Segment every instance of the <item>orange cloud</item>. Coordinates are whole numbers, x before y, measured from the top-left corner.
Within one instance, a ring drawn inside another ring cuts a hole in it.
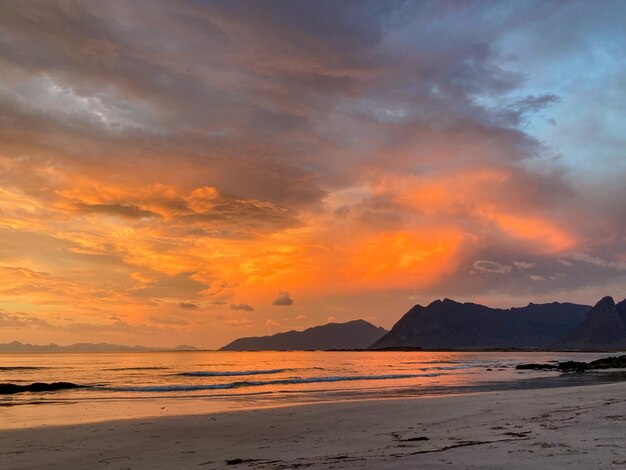
[[[486,211],[481,214],[487,219],[494,222],[498,228],[504,232],[509,237],[523,241],[530,242],[541,253],[557,253],[567,251],[575,247],[578,241],[576,236],[559,227],[546,217],[545,218],[521,215],[501,213]]]
[[[513,183],[514,174],[511,169],[493,167],[489,168],[460,171],[450,174],[415,177],[402,177],[386,176],[373,188],[373,194],[378,197],[387,198],[406,210],[413,211],[422,216],[443,217],[459,226],[469,220],[481,225],[492,225],[494,229],[501,231],[504,236],[518,241],[530,243],[538,253],[555,253],[570,250],[576,246],[578,239],[574,234],[558,224],[553,215],[541,215],[540,208],[531,206],[525,199],[509,199],[509,188]],[[473,230],[466,223],[465,230]]]
[[[377,234],[359,244],[349,258],[344,282],[369,290],[398,289],[406,288],[413,289],[428,287],[441,280],[442,277],[455,271],[459,264],[458,251],[464,237],[458,229],[451,229],[419,229]]]

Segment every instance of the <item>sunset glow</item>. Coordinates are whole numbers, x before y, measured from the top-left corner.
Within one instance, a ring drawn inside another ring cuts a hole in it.
[[[0,342],[65,343],[85,341],[172,347],[181,343],[216,349],[235,338],[363,318],[388,328],[413,305],[445,297],[509,307],[535,301],[565,300],[592,303],[607,293],[626,297],[626,158],[624,154],[626,31],[610,19],[619,17],[585,2],[494,2],[482,10],[460,1],[447,9],[433,1],[418,5],[357,2],[196,2],[112,2],[3,2],[0,13]],[[616,27],[594,28],[599,19]]]

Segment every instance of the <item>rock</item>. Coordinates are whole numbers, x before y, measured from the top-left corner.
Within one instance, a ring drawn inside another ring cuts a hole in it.
[[[596,369],[617,368],[626,368],[626,354],[618,357],[613,357],[613,356],[596,360],[589,363],[590,368]]]
[[[603,358],[589,362],[569,361],[558,362],[558,364],[533,364],[535,363],[517,365],[515,369],[522,370],[557,370],[563,372],[574,372],[581,373],[590,370],[594,370],[614,368],[626,368],[626,354],[618,357],[612,357]]]
[[[12,394],[24,392],[45,392],[66,389],[85,388],[83,386],[69,382],[59,382],[47,383],[37,382],[29,385],[21,385],[10,383],[0,383],[0,395],[5,394]]]
[[[532,363],[528,364],[521,364],[516,366],[516,369],[521,370],[554,370],[558,367],[557,366],[553,364],[541,364]]]
[[[572,361],[566,361],[564,362],[559,362],[557,369],[563,372],[575,372],[579,373],[584,372],[590,368],[588,364],[584,362]]]

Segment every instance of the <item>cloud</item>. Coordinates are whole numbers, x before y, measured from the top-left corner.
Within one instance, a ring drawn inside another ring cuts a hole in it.
[[[241,327],[251,327],[255,324],[253,320],[247,319],[230,319],[223,322],[226,324],[230,326]]]
[[[295,320],[299,322],[308,320],[307,319],[307,316],[302,314],[295,317]]]
[[[113,203],[115,204],[83,204],[81,203],[76,206],[79,211],[86,213],[108,214],[130,219],[137,219],[153,217],[157,217],[158,214],[141,208],[135,205],[128,205]]]
[[[530,274],[529,279],[534,282],[546,281],[546,278],[542,276],[538,275],[531,275]]]
[[[198,310],[199,308],[199,306],[197,304],[189,302],[181,302],[180,301],[179,306],[181,309],[190,310]]]
[[[9,329],[27,329],[36,328],[49,330],[58,328],[56,327],[45,320],[23,313],[11,313],[0,311],[0,329],[4,328]]]
[[[267,319],[265,323],[265,326],[271,328],[277,328],[282,327],[284,326],[280,323],[270,318],[271,319]]]
[[[529,262],[523,261],[513,261],[513,263],[512,263],[516,268],[521,269],[531,269],[535,267],[536,263]]]
[[[626,262],[618,261],[614,261],[603,259],[599,257],[595,257],[581,252],[573,253],[568,257],[571,259],[599,267],[606,268],[619,271],[626,271]]]
[[[166,325],[177,326],[184,326],[191,325],[189,321],[182,319],[170,317],[161,317],[151,316],[149,319],[153,322]]]
[[[182,304],[191,304],[187,300],[198,296],[208,286],[204,283],[195,279],[195,273],[186,271],[170,275],[166,273],[155,272],[155,278],[147,282],[141,282],[129,291],[130,295],[139,299],[146,298],[184,298],[185,300],[179,302],[179,307],[184,308],[194,308],[187,305],[183,306]]]
[[[473,266],[477,271],[487,273],[498,273],[503,274],[510,273],[512,269],[510,265],[504,265],[496,262],[484,260],[478,260],[473,263]]]
[[[273,299],[272,305],[279,306],[289,306],[293,305],[294,302],[289,293],[290,292],[284,291],[280,291],[278,296],[274,301]]]
[[[242,304],[230,304],[230,308],[231,310],[242,311],[254,311],[254,309],[251,305],[244,303],[240,303]]]
[[[303,314],[312,323],[323,321],[330,308],[342,318],[380,314],[382,298],[450,296],[506,302],[530,296],[587,295],[624,283],[626,199],[623,127],[623,69],[625,32],[619,20],[626,12],[623,1],[603,10],[583,1],[559,8],[549,3],[518,2],[506,10],[495,4],[466,2],[343,2],[323,5],[279,0],[270,4],[205,2],[73,4],[6,2],[0,16],[0,66],[3,72],[0,82],[0,302],[36,312],[36,318],[69,317],[91,335],[112,310],[128,322],[100,327],[104,331],[135,336],[136,343],[159,328],[152,319],[178,318],[182,304],[227,308],[242,297],[259,306],[278,290],[298,292]],[[189,327],[205,341],[220,342],[230,330],[223,321],[188,317]],[[292,305],[294,299],[282,293],[273,305]],[[533,282],[530,272],[552,282]],[[564,83],[562,76],[577,76],[576,82]]]

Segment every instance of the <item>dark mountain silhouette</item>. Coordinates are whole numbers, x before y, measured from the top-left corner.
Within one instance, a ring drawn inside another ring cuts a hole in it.
[[[363,320],[356,320],[345,323],[332,323],[307,329],[303,331],[291,331],[270,336],[240,338],[221,348],[221,350],[233,351],[252,350],[285,350],[338,349],[364,349],[385,334],[386,330]]]
[[[199,351],[200,349],[192,345],[188,345],[184,344],[185,345],[180,345],[173,348],[174,350],[183,351]]]
[[[459,303],[449,299],[434,301],[426,307],[417,304],[403,316],[387,334],[371,345],[371,349],[406,347],[420,347],[426,349],[478,349],[501,348],[548,348],[556,341],[568,334],[581,324],[591,307],[569,303],[531,304],[525,307],[506,309],[496,309],[473,303]]]
[[[62,346],[52,343],[45,345],[36,345],[14,341],[10,343],[0,344],[0,353],[5,352],[122,352],[170,350],[166,348],[151,348],[140,346],[128,346],[104,343],[78,343],[66,346]],[[183,345],[173,349],[180,350],[198,350],[194,346]]]
[[[612,297],[607,296],[600,300],[587,315],[583,322],[575,329],[561,339],[554,343],[553,348],[558,349],[626,349],[626,300],[623,301],[616,305]]]

